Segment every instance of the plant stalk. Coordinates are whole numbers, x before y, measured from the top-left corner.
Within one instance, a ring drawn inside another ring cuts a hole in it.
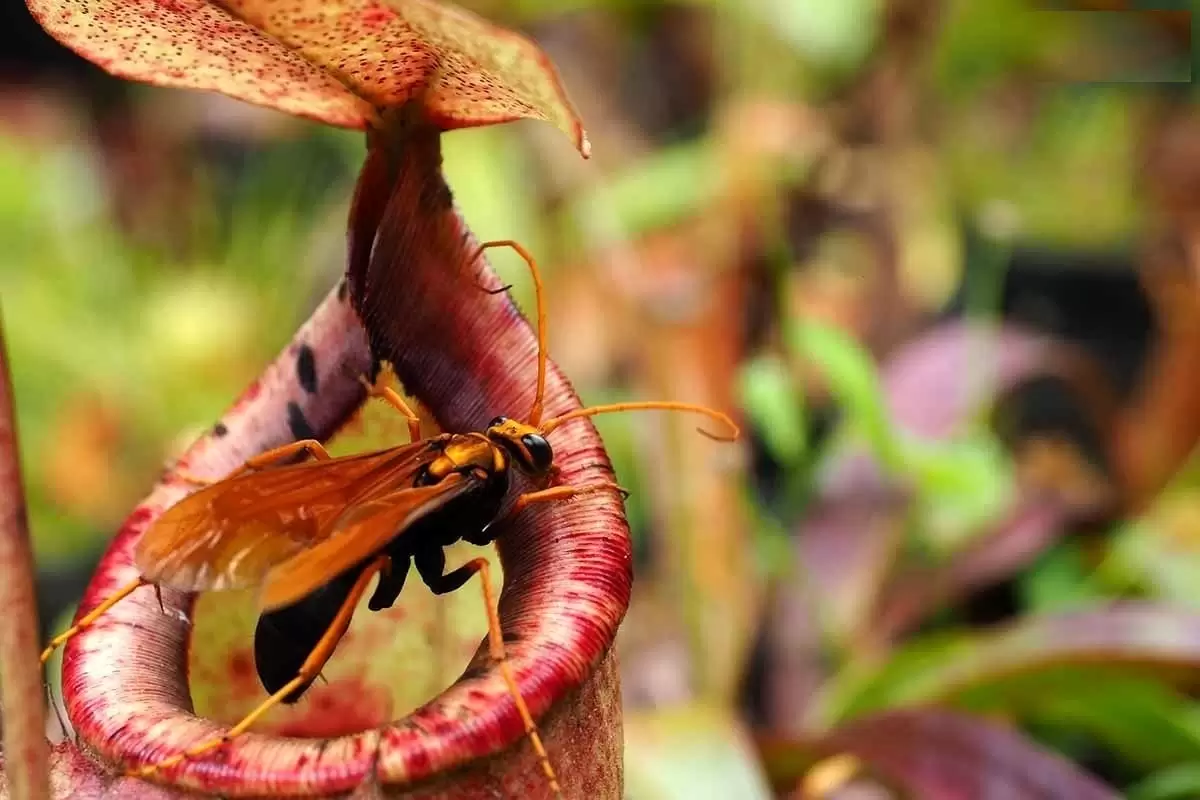
[[[12,385],[2,327],[0,323],[0,607],[4,613],[0,614],[0,703],[8,796],[14,800],[39,800],[49,797],[48,746],[45,735],[44,678],[38,659],[38,625],[33,576],[33,562],[23,484],[21,476]]]

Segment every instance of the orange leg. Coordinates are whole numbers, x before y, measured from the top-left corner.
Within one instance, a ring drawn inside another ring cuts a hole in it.
[[[406,402],[400,394],[391,388],[377,383],[373,384],[361,375],[359,380],[366,386],[369,396],[382,399],[402,414],[407,420],[411,441],[416,442],[421,439],[420,426],[420,418]]]
[[[266,469],[293,458],[302,453],[316,460],[329,460],[331,456],[321,443],[314,439],[305,439],[290,443],[267,451],[247,459],[245,463],[221,479],[214,479],[196,476],[181,470],[175,470],[175,476],[189,482],[204,486],[212,485],[221,481],[230,479],[250,471]]]
[[[338,643],[347,631],[359,601],[373,578],[389,564],[388,556],[380,556],[361,573],[334,620],[301,667],[297,676],[264,701],[222,736],[210,740],[158,762],[132,770],[130,774],[139,777],[147,777],[160,770],[168,769],[188,759],[218,749],[247,730],[268,711],[297,689],[316,678],[333,653]]]
[[[612,491],[620,494],[624,497],[630,495],[627,490],[615,483],[598,483],[579,486],[564,485],[526,493],[519,496],[511,508],[509,514],[515,514],[531,505],[539,503],[568,499],[579,496],[605,491]]]
[[[53,638],[41,654],[40,661],[44,666],[55,650],[79,633],[93,625],[97,619],[139,587],[147,583],[145,579],[139,578],[120,589],[64,632]]]
[[[453,573],[470,572],[478,572],[480,576],[486,610],[488,616],[489,654],[498,667],[524,724],[526,733],[541,763],[541,767],[556,797],[562,798],[562,792],[558,780],[531,713],[520,692],[510,666],[507,660],[503,637],[492,591],[489,562],[483,558],[477,558],[458,568]]]
[[[487,529],[492,530],[497,529],[526,508],[535,504],[570,499],[578,496],[605,491],[613,491],[625,497],[629,496],[629,491],[615,483],[598,483],[579,486],[566,485],[548,488],[519,495],[507,512],[500,518],[492,522]]]

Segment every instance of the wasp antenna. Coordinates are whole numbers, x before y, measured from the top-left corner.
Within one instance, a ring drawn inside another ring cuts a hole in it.
[[[543,412],[547,358],[547,319],[542,282],[539,269],[533,256],[518,242],[511,240],[495,240],[481,244],[469,263],[474,263],[488,248],[507,247],[515,251],[528,265],[533,281],[535,290],[537,321],[538,355],[537,366],[537,382],[534,402],[528,417],[528,424],[535,427],[539,424]]]
[[[668,401],[650,401],[609,404],[580,409],[568,413],[545,421],[538,429],[546,435],[568,420],[624,411],[659,410],[693,412],[702,414],[720,423],[729,430],[725,435],[716,434],[698,427],[698,432],[712,440],[728,442],[736,441],[740,435],[739,428],[728,415],[707,407],[688,403]]]

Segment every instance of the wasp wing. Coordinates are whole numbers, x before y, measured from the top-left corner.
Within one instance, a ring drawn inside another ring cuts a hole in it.
[[[272,568],[330,536],[349,507],[412,485],[419,470],[441,451],[428,440],[399,448],[321,461],[311,461],[247,473],[206,487],[169,508],[145,533],[136,547],[135,562],[145,580],[186,591],[209,591],[259,586]]]
[[[335,523],[329,537],[272,568],[265,579],[259,605],[266,612],[293,604],[330,582],[334,578],[383,550],[390,541],[402,534],[418,520],[480,485],[480,480],[474,476],[455,473],[430,486],[402,488],[351,506]]]

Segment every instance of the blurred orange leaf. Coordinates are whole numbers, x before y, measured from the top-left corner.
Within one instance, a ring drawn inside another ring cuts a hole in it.
[[[430,122],[446,130],[527,118],[550,121],[569,135],[586,158],[590,148],[580,122],[547,56],[529,39],[493,25],[471,13],[433,0],[231,0],[221,3],[210,0],[26,0],[34,17],[58,41],[115,75],[160,86],[210,90],[331,125],[363,129],[378,119],[379,112],[418,100]]]
[[[107,398],[88,393],[70,398],[59,415],[41,461],[40,476],[56,506],[67,513],[88,519],[115,522],[136,497],[137,485],[130,475],[117,468],[117,454],[125,444],[126,426],[121,414]]]

